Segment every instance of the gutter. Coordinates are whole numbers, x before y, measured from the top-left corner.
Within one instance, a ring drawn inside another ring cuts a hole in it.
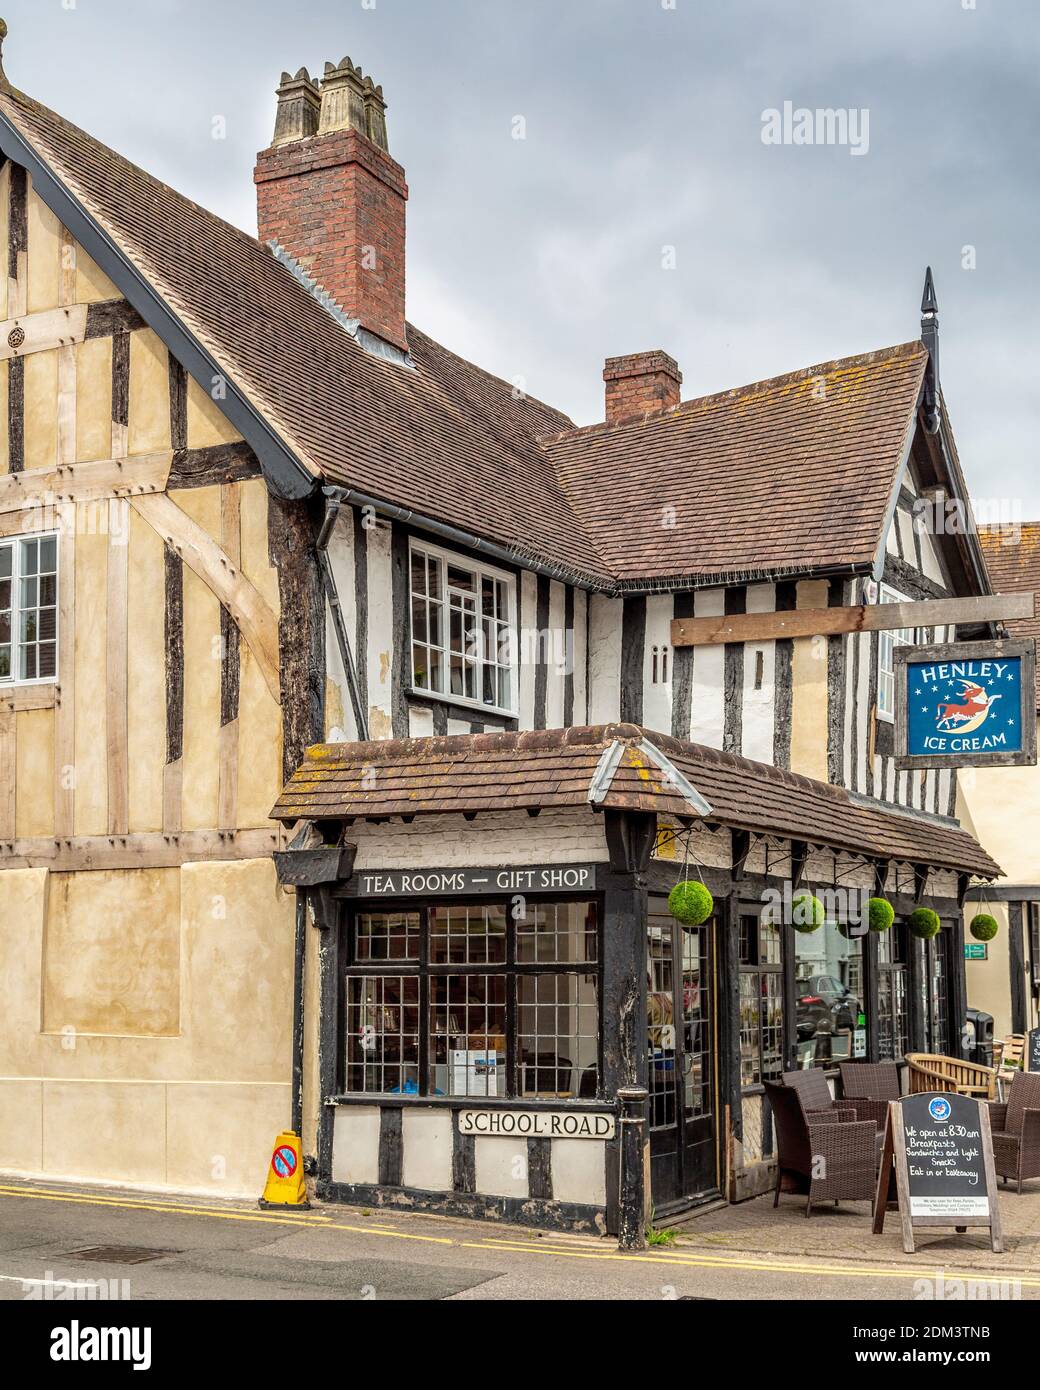
[[[588,590],[610,593],[614,591],[612,586],[560,564],[551,564],[520,553],[514,548],[490,541],[458,528],[423,516],[410,509],[386,502],[352,488],[330,485],[323,489],[325,495],[340,504],[367,508],[402,524],[411,524],[455,545],[462,545],[501,562],[516,565],[539,574]]]
[[[34,187],[60,222],[73,234],[175,357],[209,395],[215,376],[226,382],[228,394],[220,407],[256,454],[276,494],[287,499],[301,499],[313,494],[318,481],[300,462],[264,417],[181,321],[113,239],[83,207],[33,149],[7,115],[0,110],[0,148],[8,158],[26,168],[32,176]]]

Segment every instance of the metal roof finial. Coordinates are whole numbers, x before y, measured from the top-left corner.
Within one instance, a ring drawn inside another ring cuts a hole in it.
[[[936,434],[940,426],[940,406],[938,319],[937,301],[931,267],[927,266],[921,306],[921,340],[928,352],[929,360],[925,381],[925,428],[929,434]]]
[[[936,314],[938,310],[933,277],[931,267],[927,266],[921,305],[921,314]]]

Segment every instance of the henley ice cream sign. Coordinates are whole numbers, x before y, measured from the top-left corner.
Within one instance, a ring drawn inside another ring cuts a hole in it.
[[[1036,764],[1036,706],[1033,641],[996,641],[987,643],[957,643],[931,647],[900,646],[895,651],[897,767],[908,768]]]

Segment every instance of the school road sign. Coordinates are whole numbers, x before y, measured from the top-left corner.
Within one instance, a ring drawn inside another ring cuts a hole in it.
[[[896,691],[896,762],[899,769],[1036,765],[1035,643],[1031,640],[955,643],[927,647],[897,646],[894,655]]]

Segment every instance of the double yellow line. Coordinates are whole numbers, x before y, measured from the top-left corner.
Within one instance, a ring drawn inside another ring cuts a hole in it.
[[[595,1237],[501,1235],[479,1240],[469,1240],[405,1232],[386,1226],[369,1226],[335,1220],[330,1216],[313,1212],[279,1215],[265,1212],[225,1210],[203,1205],[102,1195],[84,1195],[57,1190],[0,1184],[0,1198],[5,1197],[184,1215],[230,1221],[335,1230],[450,1247],[611,1263],[630,1263],[659,1266],[856,1278],[907,1280],[932,1276],[936,1268],[924,1265],[886,1266],[862,1266],[800,1262],[793,1259],[772,1259],[700,1254],[684,1246],[668,1249],[657,1247],[651,1251],[630,1253],[600,1249]],[[977,1282],[1010,1280],[1025,1288],[1040,1288],[1040,1279],[998,1269],[942,1270],[944,1278]]]

